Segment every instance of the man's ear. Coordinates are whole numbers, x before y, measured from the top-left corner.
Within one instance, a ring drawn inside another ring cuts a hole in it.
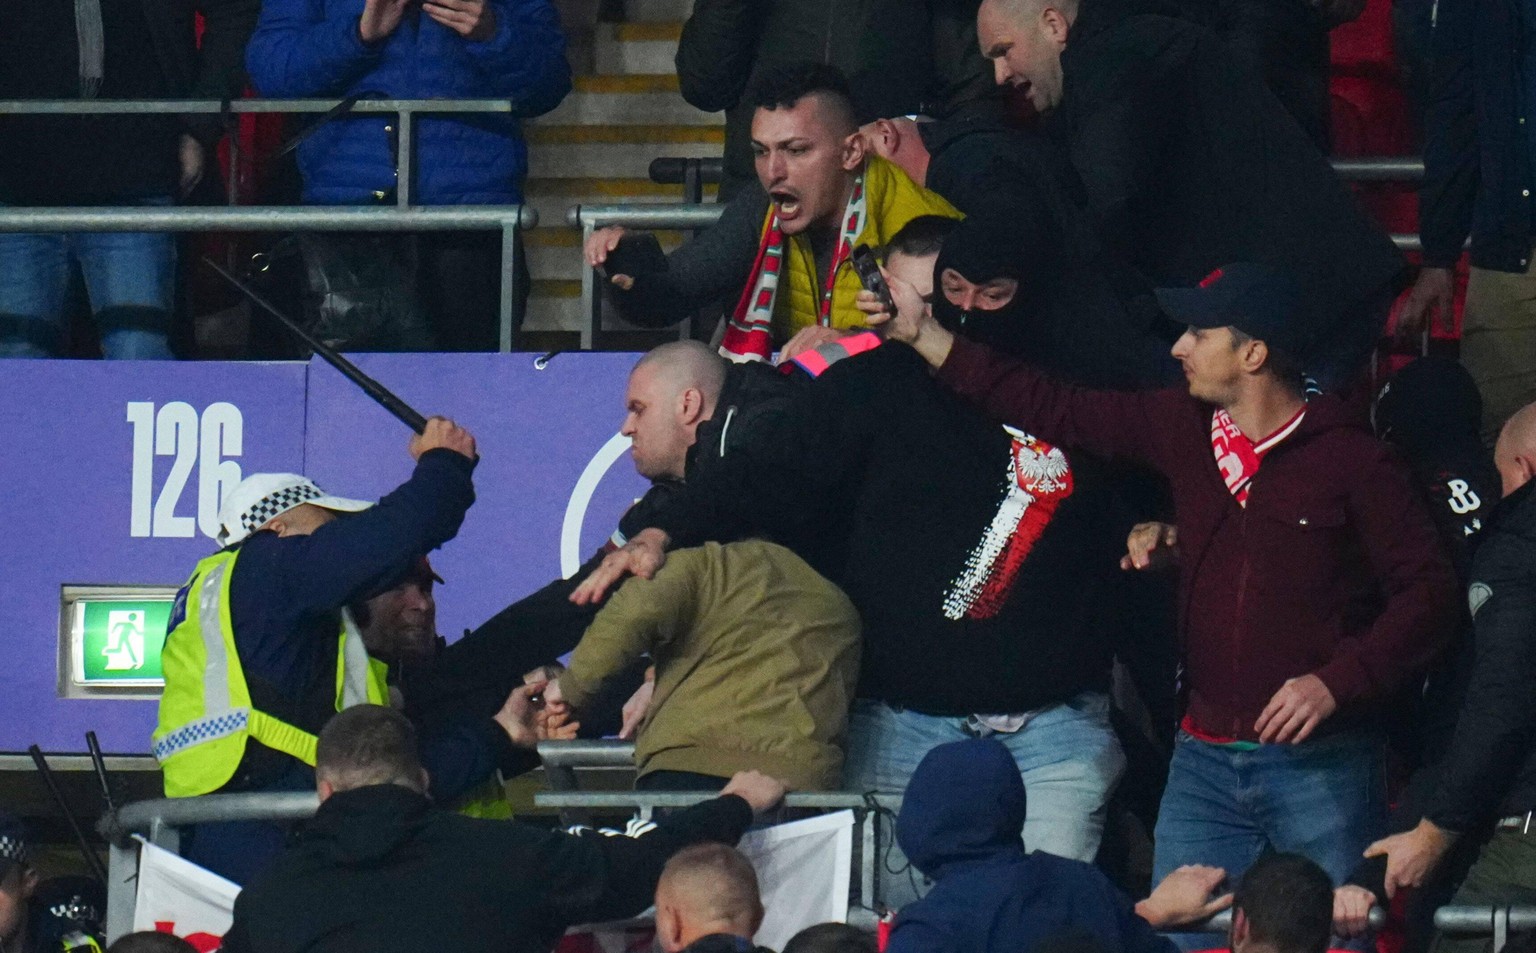
[[[1260,370],[1267,362],[1269,354],[1267,346],[1263,341],[1255,339],[1247,342],[1242,346],[1241,363],[1244,370],[1250,373],[1254,373]]]
[[[683,424],[692,424],[701,419],[704,411],[704,396],[698,388],[690,387],[683,390],[679,395],[678,401],[679,415]]]
[[[317,778],[316,786],[319,799],[322,804],[336,793],[336,789],[330,781],[323,778]]]
[[[21,891],[20,896],[23,901],[31,899],[42,880],[37,870],[31,867],[26,867],[23,872],[21,882]]]
[[[1251,927],[1245,912],[1240,908],[1233,907],[1232,923],[1229,934],[1229,945],[1233,953],[1237,953],[1249,942],[1251,935]]]
[[[655,924],[657,942],[665,953],[675,953],[683,948],[682,937],[683,928],[682,919],[672,904],[658,898],[656,904]]]
[[[845,171],[853,172],[859,169],[865,161],[867,154],[867,145],[863,136],[856,131],[844,140],[842,154],[842,166]]]
[[[1067,16],[1060,10],[1054,7],[1046,7],[1041,14],[1041,23],[1046,35],[1061,48],[1065,48],[1071,24]]]

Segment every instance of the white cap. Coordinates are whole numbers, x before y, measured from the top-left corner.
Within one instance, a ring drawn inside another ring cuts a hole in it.
[[[229,546],[242,541],[273,518],[302,504],[309,504],[340,512],[358,512],[371,507],[374,503],[327,495],[310,480],[300,475],[287,473],[261,473],[244,478],[226,497],[219,510],[220,529],[217,540],[221,546]]]

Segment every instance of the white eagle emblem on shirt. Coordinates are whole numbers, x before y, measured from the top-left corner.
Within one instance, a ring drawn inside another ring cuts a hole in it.
[[[1069,462],[1061,449],[1050,445],[1044,453],[1037,449],[1034,440],[1030,439],[1028,443],[1018,444],[1016,459],[1017,475],[1020,485],[1030,493],[1038,495],[1058,492],[1066,487],[1065,479],[1069,472]]]

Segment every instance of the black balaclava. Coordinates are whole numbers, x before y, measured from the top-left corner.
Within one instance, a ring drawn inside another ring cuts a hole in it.
[[[933,309],[936,320],[950,331],[1017,357],[1035,359],[1046,344],[1045,329],[1038,313],[1044,276],[1050,266],[1030,259],[1017,224],[1000,216],[981,215],[964,219],[947,238],[935,264]],[[963,310],[944,296],[942,274],[949,268],[977,286],[1001,278],[1017,280],[1019,288],[1010,302],[997,310]]]

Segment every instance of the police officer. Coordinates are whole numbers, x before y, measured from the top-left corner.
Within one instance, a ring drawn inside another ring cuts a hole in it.
[[[101,951],[104,933],[102,918],[106,899],[102,883],[92,878],[69,876],[43,880],[32,865],[25,827],[18,817],[0,809],[0,953],[66,953],[70,951]]]
[[[316,734],[334,713],[355,704],[387,702],[386,664],[370,657],[347,606],[391,589],[410,573],[422,555],[453,538],[474,498],[471,476],[477,459],[474,436],[448,419],[434,417],[408,447],[417,464],[410,479],[375,504],[328,495],[306,478],[292,474],[258,474],[241,481],[220,507],[220,551],[200,561],[174,603],[162,659],[166,682],[153,749],[163,769],[167,797],[194,796],[216,792],[312,790]],[[184,855],[239,884],[248,880],[282,849],[285,833],[281,826],[263,821],[200,825],[184,834]]]

